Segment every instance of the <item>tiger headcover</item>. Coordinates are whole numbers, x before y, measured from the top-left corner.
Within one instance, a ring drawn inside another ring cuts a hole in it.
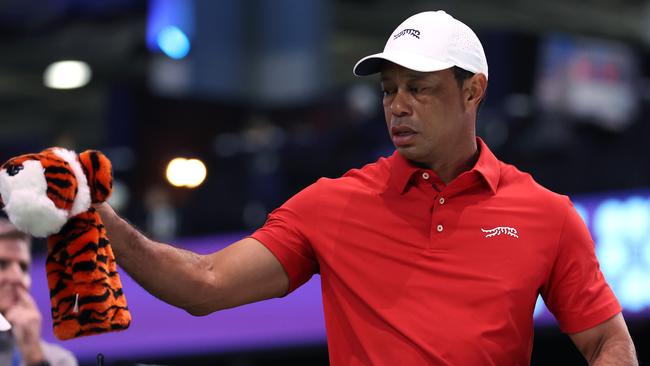
[[[103,202],[109,197],[112,187],[112,174],[110,161],[99,151],[88,150],[79,154],[60,148],[50,148],[36,154],[27,154],[11,158],[0,167],[0,202],[9,218],[19,229],[36,237],[47,237],[48,249],[46,268],[50,294],[53,325],[55,335],[62,340],[93,334],[125,329],[129,326],[131,318],[116,267],[115,258],[100,217],[91,204]]]

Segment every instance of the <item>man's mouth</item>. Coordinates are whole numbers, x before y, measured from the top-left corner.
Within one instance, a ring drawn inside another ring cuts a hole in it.
[[[406,145],[411,144],[417,134],[417,132],[411,128],[407,126],[401,126],[397,127],[391,127],[391,133],[392,141],[396,147],[400,147]]]

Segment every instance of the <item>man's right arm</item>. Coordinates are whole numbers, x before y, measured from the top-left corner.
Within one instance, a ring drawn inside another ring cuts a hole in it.
[[[115,213],[107,203],[95,206],[103,221],[118,263],[131,277],[150,293],[168,303],[184,309],[194,315],[205,315],[217,310],[228,308],[284,295],[288,291],[289,280],[282,266],[275,256],[260,242],[251,238],[245,238],[219,251],[206,255],[201,255],[165,244],[152,241]]]

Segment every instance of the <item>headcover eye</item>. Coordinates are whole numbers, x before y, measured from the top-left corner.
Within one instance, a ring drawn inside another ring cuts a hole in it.
[[[18,172],[24,168],[22,164],[8,164],[5,168],[9,176],[14,176],[19,173]]]

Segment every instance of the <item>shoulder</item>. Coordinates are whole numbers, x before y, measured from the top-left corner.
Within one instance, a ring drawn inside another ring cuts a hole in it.
[[[355,168],[348,171],[341,176],[336,178],[329,178],[325,177],[321,178],[309,186],[299,193],[301,195],[314,195],[351,192],[360,190],[370,192],[374,191],[380,192],[386,188],[390,177],[391,165],[391,158],[380,157],[377,161],[367,164],[360,168]]]
[[[387,186],[391,171],[392,158],[381,157],[375,162],[367,164],[363,167],[349,170],[339,178],[332,179],[324,178],[320,179],[317,183],[325,189],[361,190],[366,191],[373,191],[380,192],[384,190]]]
[[[42,341],[41,340],[41,345],[46,358],[51,365],[52,366],[77,366],[78,363],[74,355],[68,350],[58,345]]]
[[[572,206],[571,202],[568,196],[554,192],[537,182],[530,173],[524,172],[513,165],[502,162],[500,162],[500,169],[501,173],[499,183],[498,192],[507,196],[514,196],[526,203],[538,206],[558,212],[557,210],[563,211]]]
[[[301,208],[311,208],[315,207],[326,208],[328,207],[335,208],[345,204],[353,197],[360,195],[378,195],[386,189],[390,176],[390,158],[381,158],[375,162],[368,164],[360,168],[350,170],[340,177],[336,178],[321,178],[294,195],[282,206],[296,209]]]

